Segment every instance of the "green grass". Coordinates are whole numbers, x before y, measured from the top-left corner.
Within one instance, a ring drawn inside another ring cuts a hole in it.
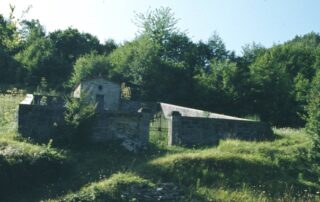
[[[284,129],[273,129],[278,136],[274,142],[250,142],[235,140],[223,140],[218,147],[197,149],[187,149],[179,147],[162,148],[164,146],[154,147],[141,154],[131,154],[114,145],[108,145],[89,146],[77,151],[69,151],[72,162],[78,162],[72,174],[57,186],[63,186],[63,189],[56,189],[53,195],[42,194],[42,199],[49,199],[53,201],[88,201],[93,197],[98,201],[122,200],[120,196],[132,187],[137,185],[153,187],[158,182],[172,182],[178,186],[185,197],[184,201],[315,201],[319,200],[319,167],[309,159],[310,138],[302,130]],[[124,199],[124,201],[132,200],[145,201],[132,193],[131,197]]]
[[[316,162],[312,161],[310,157],[311,140],[304,130],[284,129],[274,129],[276,136],[275,141],[252,142],[236,140],[222,140],[218,147],[200,148],[166,147],[163,143],[168,140],[162,136],[158,138],[156,133],[151,134],[149,150],[136,154],[128,152],[114,142],[106,144],[84,145],[78,148],[64,148],[54,147],[55,142],[44,145],[36,144],[24,139],[14,130],[2,130],[0,137],[0,184],[10,184],[1,188],[3,200],[8,201],[144,201],[151,201],[134,190],[142,190],[147,195],[157,189],[158,183],[174,183],[179,189],[179,193],[185,197],[182,201],[319,201],[320,180],[320,169]],[[0,127],[4,128],[11,124],[15,124],[13,119]],[[10,104],[10,108],[14,114],[16,109],[15,104]],[[13,96],[8,100],[15,99],[17,104],[19,99]],[[0,95],[0,105],[3,103]]]
[[[14,130],[16,127],[16,121],[18,105],[23,99],[24,97],[23,92],[16,89],[9,91],[11,93],[1,94],[0,92],[0,135],[3,134],[7,133]]]
[[[227,201],[231,200],[238,201],[268,201],[294,199],[306,199],[315,200],[319,199],[318,195],[320,188],[318,179],[320,175],[318,166],[309,160],[311,142],[308,136],[302,130],[282,129],[275,129],[278,138],[273,142],[250,142],[235,140],[230,140],[222,141],[217,148],[212,148],[196,150],[174,154],[170,154],[153,160],[149,162],[149,169],[152,174],[168,180],[172,179],[182,186],[192,184],[198,193],[204,197],[207,201]]]
[[[154,184],[149,181],[131,173],[118,173],[113,175],[107,179],[102,180],[98,182],[91,183],[81,188],[78,192],[70,193],[63,197],[59,199],[53,200],[48,200],[52,202],[55,201],[64,201],[68,202],[79,201],[135,201],[139,200],[139,201],[144,199],[144,195],[138,195],[136,191],[142,188],[145,190],[154,188]],[[132,187],[135,187],[135,190],[132,190]]]

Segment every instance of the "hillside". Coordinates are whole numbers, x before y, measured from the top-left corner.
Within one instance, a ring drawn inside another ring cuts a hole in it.
[[[320,182],[319,184],[320,171],[318,165],[310,159],[311,140],[303,130],[283,129],[274,129],[276,136],[275,141],[259,142],[250,142],[235,140],[224,140],[217,147],[188,149],[180,147],[168,147],[161,145],[161,140],[157,142],[157,137],[153,134],[152,143],[147,150],[137,154],[133,154],[124,150],[115,143],[96,145],[83,145],[77,148],[67,148],[55,146],[53,141],[43,146],[22,138],[15,131],[13,119],[8,117],[9,122],[3,123],[0,138],[0,184],[2,192],[0,199],[4,201],[146,201],[160,200],[165,201],[254,201],[319,201]],[[8,97],[0,96],[0,103],[5,103],[3,99],[8,99],[15,104],[14,100],[20,100],[19,96]],[[11,109],[13,116],[16,105],[12,104],[1,109]]]

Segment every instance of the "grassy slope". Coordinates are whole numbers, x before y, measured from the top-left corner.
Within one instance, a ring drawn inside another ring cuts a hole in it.
[[[316,199],[319,188],[319,170],[308,159],[310,145],[310,141],[306,134],[301,131],[287,129],[275,130],[278,135],[277,141],[271,142],[249,142],[233,140],[224,141],[216,148],[212,148],[176,154],[167,155],[148,162],[154,170],[152,172],[168,179],[173,179],[181,184],[193,184],[197,192],[207,200],[231,200],[232,198],[236,201],[263,201],[281,199],[291,200],[296,199],[305,200],[304,196],[310,199]]]
[[[320,187],[318,180],[320,175],[318,167],[308,160],[310,141],[307,135],[300,130],[284,129],[275,129],[278,138],[273,142],[250,142],[234,140],[222,141],[217,148],[187,149],[175,147],[171,148],[159,148],[155,147],[146,153],[139,155],[133,155],[119,149],[116,154],[112,151],[118,147],[106,149],[102,146],[94,149],[89,147],[81,151],[74,152],[83,157],[82,162],[78,162],[77,168],[79,173],[74,177],[83,182],[78,184],[73,190],[59,194],[55,201],[85,201],[89,198],[112,201],[112,196],[119,200],[122,191],[139,182],[154,186],[158,181],[175,183],[182,191],[188,201],[272,201],[276,200],[285,201],[319,201],[318,194]],[[80,176],[80,172],[89,172],[86,177]],[[125,185],[119,188],[115,184]],[[79,160],[80,156],[74,158]],[[137,198],[133,194],[132,198]],[[95,156],[95,158],[88,157]]]
[[[320,188],[319,178],[320,176],[319,169],[309,158],[310,139],[302,130],[282,129],[275,129],[277,136],[276,140],[272,142],[250,142],[234,140],[222,141],[218,147],[210,148],[187,149],[179,147],[168,148],[162,145],[153,145],[146,151],[139,154],[132,154],[111,143],[106,145],[86,145],[77,149],[70,149],[65,152],[58,148],[54,149],[46,145],[36,145],[24,140],[13,131],[2,132],[0,136],[0,161],[6,162],[6,172],[11,171],[12,177],[19,176],[15,178],[15,183],[31,184],[28,188],[21,186],[19,193],[12,194],[8,192],[6,197],[12,201],[37,201],[41,200],[60,201],[120,201],[132,201],[145,199],[138,196],[129,190],[136,186],[145,187],[145,191],[157,189],[157,182],[171,182],[178,186],[185,197],[184,201],[272,201],[276,200],[285,201],[317,201]],[[54,180],[45,177],[38,182],[37,186],[32,186],[34,180],[19,174],[33,169],[32,165],[37,165],[38,171],[31,176],[43,176],[49,170],[59,168],[63,170],[54,174]],[[52,165],[46,162],[60,163]],[[59,166],[63,162],[66,166]],[[0,170],[4,164],[0,164]],[[2,175],[3,179],[7,175]]]

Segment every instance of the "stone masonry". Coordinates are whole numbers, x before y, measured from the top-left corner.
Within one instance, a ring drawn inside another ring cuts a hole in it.
[[[214,145],[218,144],[220,139],[225,139],[229,138],[245,140],[261,140],[270,139],[272,136],[272,132],[269,125],[261,122],[245,120],[226,119],[216,118],[190,117],[181,116],[180,112],[176,111],[173,111],[168,121],[168,144],[171,145],[194,146],[209,145]]]

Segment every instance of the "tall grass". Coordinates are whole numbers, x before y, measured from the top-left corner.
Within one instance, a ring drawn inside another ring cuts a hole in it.
[[[15,89],[11,90],[10,90],[5,93],[0,93],[0,135],[5,134],[16,129],[17,125],[17,120],[16,122],[17,116],[17,112],[19,103],[23,100],[24,96],[24,95],[23,91]]]
[[[150,175],[160,177],[165,180],[172,180],[183,186],[192,186],[198,194],[202,195],[204,201],[314,201],[320,200],[319,196],[320,184],[319,185],[320,174],[318,165],[310,160],[310,153],[311,141],[309,137],[303,130],[281,129],[273,129],[277,135],[277,140],[270,142],[251,142],[236,140],[223,140],[217,148],[197,149],[174,154],[169,154],[159,158],[149,161],[149,169]]]

